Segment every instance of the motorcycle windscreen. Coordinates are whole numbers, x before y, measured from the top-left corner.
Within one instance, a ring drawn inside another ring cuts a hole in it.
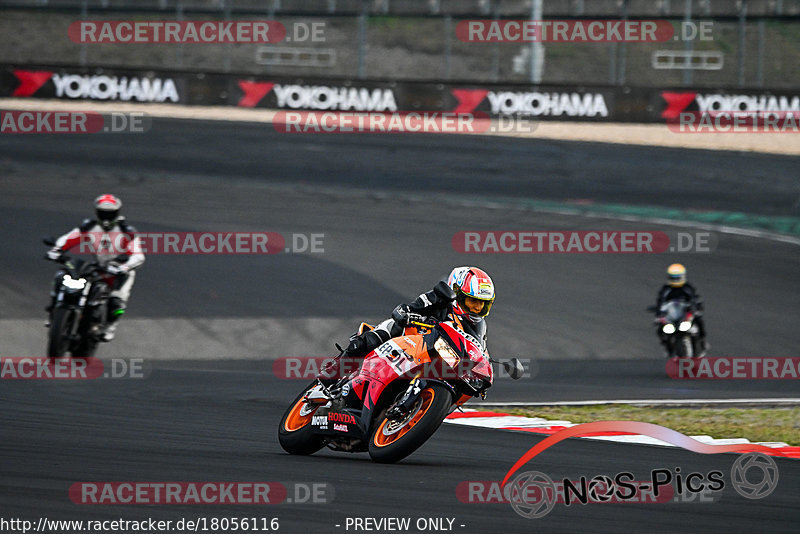
[[[688,303],[680,300],[673,300],[666,303],[662,308],[665,313],[666,320],[671,323],[679,322],[683,319]]]

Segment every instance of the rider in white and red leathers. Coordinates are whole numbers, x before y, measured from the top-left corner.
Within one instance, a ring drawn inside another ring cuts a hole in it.
[[[77,246],[80,253],[90,253],[95,255],[97,261],[104,270],[113,277],[108,307],[107,326],[101,337],[102,341],[109,341],[114,338],[118,320],[125,311],[135,279],[135,270],[143,264],[145,260],[140,239],[136,237],[136,230],[120,215],[121,201],[115,195],[105,194],[95,198],[96,219],[85,219],[82,224],[57,239],[55,245],[47,254],[49,259],[58,260],[63,253]],[[47,310],[52,309],[55,292],[51,293],[51,303]],[[64,273],[56,274],[56,287]]]

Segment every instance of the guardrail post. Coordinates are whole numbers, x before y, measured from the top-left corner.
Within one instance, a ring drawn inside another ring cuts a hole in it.
[[[452,45],[451,41],[452,29],[452,16],[448,14],[444,18],[444,33],[445,55],[445,79],[451,79],[452,55]]]
[[[746,24],[747,4],[747,0],[740,0],[739,19],[739,38],[738,61],[738,86],[743,87],[745,83],[745,36]]]
[[[231,68],[231,57],[232,43],[224,43],[223,66],[223,72],[230,72]],[[229,3],[225,0],[221,0],[221,8],[223,12],[223,17],[225,22],[230,22],[231,18],[231,9]]]
[[[691,61],[690,54],[693,50],[693,41],[688,39],[684,41],[684,50],[687,54],[686,64],[682,74],[682,81],[684,86],[688,86],[692,84],[693,72],[691,65],[687,63]],[[687,29],[692,18],[692,0],[685,0],[684,9],[685,7],[684,18],[684,23]]]
[[[183,46],[184,46],[182,41],[179,41],[176,48],[176,62],[178,67],[183,67],[183,53],[184,51]],[[179,0],[176,4],[176,11],[175,16],[177,22],[183,21],[184,17],[184,8],[182,0]]]
[[[357,79],[364,79],[366,76],[365,70],[366,38],[366,31],[368,7],[368,0],[362,0],[362,7],[358,22],[358,56]]]
[[[491,63],[491,81],[496,82],[499,80],[499,41],[492,44]],[[492,19],[496,24],[499,20],[499,0],[491,0]]]
[[[619,51],[620,55],[619,60],[618,74],[617,85],[624,85],[626,76],[627,43],[623,40],[620,46]],[[624,28],[624,26],[628,18],[628,8],[629,0],[622,0],[621,13]]]
[[[80,47],[79,56],[79,64],[82,66],[86,66],[88,61],[87,60],[88,51],[86,42],[82,42]],[[83,0],[81,6],[81,20],[86,20],[88,17],[88,0]]]
[[[764,65],[765,31],[765,19],[759,18],[757,27],[758,31],[757,66],[757,71],[756,75],[757,79],[757,85],[762,88],[764,84]]]
[[[531,46],[529,80],[532,83],[538,84],[542,81],[544,57],[543,58],[544,48],[540,40],[533,40]],[[542,21],[542,0],[533,0],[531,7],[531,19],[534,21]]]

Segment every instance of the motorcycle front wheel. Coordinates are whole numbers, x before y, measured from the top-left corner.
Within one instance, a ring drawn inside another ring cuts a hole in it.
[[[49,358],[59,358],[65,355],[69,348],[69,333],[71,332],[76,316],[75,310],[58,307],[53,308],[50,328],[48,338],[48,343],[47,354]]]
[[[401,419],[395,420],[387,419],[384,410],[369,441],[368,451],[373,460],[380,463],[394,463],[408,456],[421,446],[439,427],[448,413],[453,401],[452,393],[444,385],[433,383],[422,390],[417,400],[407,415]]]
[[[683,335],[678,339],[675,347],[676,355],[680,358],[694,357],[694,353],[692,341],[691,337],[688,335]]]
[[[298,455],[309,455],[315,453],[324,446],[323,438],[314,434],[311,424],[312,416],[317,410],[319,406],[309,406],[303,399],[306,393],[313,387],[314,382],[300,393],[284,414],[280,422],[278,436],[281,447],[288,453]]]
[[[92,313],[85,313],[79,325],[78,332],[80,338],[75,348],[72,352],[73,357],[87,358],[92,357],[95,353],[98,345],[98,341],[92,333],[93,327],[97,328],[100,323],[94,324],[96,319]]]

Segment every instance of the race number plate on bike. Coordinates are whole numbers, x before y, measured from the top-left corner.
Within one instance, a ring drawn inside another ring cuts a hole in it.
[[[389,340],[376,349],[376,353],[385,360],[402,375],[412,367],[413,363],[413,358],[409,355],[393,340]]]

